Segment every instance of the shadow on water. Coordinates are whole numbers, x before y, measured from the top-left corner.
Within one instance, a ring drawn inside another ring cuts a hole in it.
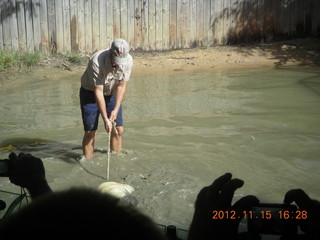
[[[315,76],[302,79],[298,82],[307,88],[311,90],[316,94],[319,96],[320,96],[320,75]]]
[[[298,83],[302,85],[306,88],[307,88],[313,92],[318,96],[320,96],[320,75],[318,71],[312,71],[311,73],[315,74],[315,75],[303,78],[298,80]],[[277,70],[294,71],[292,72],[298,71],[286,66],[285,68],[280,68]],[[306,73],[309,73],[309,72],[306,71]]]
[[[8,152],[12,151],[30,153],[36,156],[40,153],[42,157],[50,157],[54,156],[56,158],[64,161],[68,163],[72,163],[77,162],[77,160],[81,158],[81,155],[73,151],[75,150],[82,149],[79,146],[67,143],[62,143],[41,138],[13,138],[7,139],[2,141],[0,145],[0,151],[4,152]]]
[[[0,153],[8,153],[8,156],[12,152],[20,153],[21,152],[33,154],[33,155],[42,159],[42,160],[50,158],[56,161],[62,161],[68,164],[76,164],[80,166],[85,172],[93,176],[106,180],[104,176],[99,175],[89,168],[85,161],[80,161],[82,158],[82,150],[81,146],[75,144],[58,142],[49,140],[42,138],[12,138],[4,140],[0,143]],[[108,150],[100,149],[95,149],[95,153],[106,154]]]

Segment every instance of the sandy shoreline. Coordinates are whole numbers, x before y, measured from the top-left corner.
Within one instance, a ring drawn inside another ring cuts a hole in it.
[[[274,67],[278,67],[291,65],[304,66],[320,66],[320,39],[311,38],[301,39],[291,40],[266,44],[257,44],[230,46],[219,46],[191,49],[174,50],[165,52],[144,52],[134,51],[131,53],[134,59],[134,65],[132,75],[138,76],[146,74],[181,73],[181,71],[186,72],[195,72],[212,70],[217,69],[225,69],[261,67],[265,66]],[[19,85],[21,78],[32,78],[43,75],[54,75],[54,77],[66,77],[70,74],[82,74],[86,66],[89,55],[84,58],[81,64],[69,62],[66,56],[50,56],[46,58],[37,66],[30,69],[13,69],[0,72],[0,84],[4,87]]]
[[[320,65],[320,39],[299,39],[297,40],[286,41],[269,44],[243,45],[235,46],[219,46],[204,48],[177,50],[159,53],[133,53],[134,59],[134,74],[139,74],[146,71],[151,72],[164,72],[164,69],[176,71],[196,71],[212,69],[255,67],[264,66],[277,67],[291,65],[309,65],[311,66]]]

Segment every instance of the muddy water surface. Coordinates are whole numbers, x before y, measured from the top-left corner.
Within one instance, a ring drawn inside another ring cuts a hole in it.
[[[320,174],[320,73],[319,69],[301,68],[280,69],[212,70],[204,73],[177,71],[161,75],[132,76],[124,104],[125,132],[124,141],[124,154],[111,156],[110,180],[129,184],[135,188],[134,194],[139,201],[138,207],[160,224],[173,224],[181,228],[187,229],[193,213],[193,205],[198,192],[204,186],[209,184],[217,177],[227,172],[232,172],[235,177],[242,178],[245,182],[245,186],[236,192],[235,201],[247,194],[253,194],[259,197],[262,202],[281,202],[286,191],[293,188],[302,188],[314,198],[320,199],[320,191],[317,185]],[[0,158],[6,158],[9,150],[15,149],[31,153],[43,159],[46,169],[48,181],[55,191],[73,186],[85,186],[96,187],[101,183],[106,181],[106,162],[107,136],[101,127],[97,137],[95,158],[82,164],[76,160],[81,156],[82,125],[78,98],[80,74],[57,75],[48,72],[24,81],[22,85],[0,89],[0,148]],[[0,189],[18,192],[19,189],[10,184],[7,178],[0,178]],[[0,196],[9,200],[11,196]]]

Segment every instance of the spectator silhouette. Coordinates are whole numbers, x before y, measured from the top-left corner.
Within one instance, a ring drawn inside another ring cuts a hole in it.
[[[299,239],[304,240],[319,240],[320,238],[320,202],[316,200],[311,199],[302,189],[292,189],[286,193],[284,199],[284,203],[289,204],[293,202],[295,202],[298,206],[300,211],[306,211],[307,215],[306,219],[299,220],[299,224],[300,228],[304,233]]]
[[[216,179],[211,185],[204,188],[199,192],[195,205],[195,210],[189,231],[188,240],[219,239],[246,239],[250,240],[261,239],[261,236],[254,233],[247,232],[243,233],[239,233],[238,229],[240,221],[243,217],[243,211],[248,211],[254,206],[259,204],[259,200],[254,196],[247,196],[240,199],[233,206],[231,204],[234,193],[237,189],[243,186],[244,182],[239,179],[232,179],[232,173],[227,173]],[[285,240],[319,240],[320,238],[319,232],[320,228],[320,205],[319,201],[313,200],[301,189],[294,189],[289,191],[285,194],[284,203],[287,204],[294,202],[298,205],[300,211],[306,210],[308,215],[307,219],[298,220],[299,225],[304,234],[286,237],[282,235],[280,239]],[[229,212],[233,211],[237,214],[234,219],[227,218],[217,219],[216,220],[212,219],[213,215],[213,211],[218,211]]]
[[[239,223],[243,217],[242,212],[250,210],[253,206],[258,204],[259,200],[254,196],[247,196],[242,198],[233,205],[231,205],[232,200],[235,190],[243,186],[244,182],[239,179],[232,179],[231,173],[227,173],[216,179],[211,185],[204,188],[199,192],[195,205],[195,210],[189,231],[188,240],[220,239],[239,239],[240,237],[244,239],[249,238],[249,236],[239,235],[238,231]],[[220,212],[220,210],[229,212],[233,211],[238,215],[233,219],[223,218],[216,220],[211,219],[215,210]]]
[[[16,234],[21,234],[35,237],[39,237],[88,236],[92,237],[96,236],[100,236],[106,239],[137,239],[148,240],[152,239],[159,240],[163,240],[164,236],[150,218],[142,214],[136,208],[120,205],[118,199],[106,194],[93,189],[79,188],[73,188],[68,190],[47,194],[37,198],[28,205],[4,220],[0,228],[1,237],[4,239],[14,236]]]

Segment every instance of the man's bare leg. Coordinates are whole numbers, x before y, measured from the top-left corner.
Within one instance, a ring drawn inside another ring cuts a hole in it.
[[[93,131],[85,131],[82,143],[82,147],[84,156],[88,159],[92,158],[93,156],[95,142],[95,138],[97,130]]]
[[[122,137],[124,129],[123,126],[120,126],[116,127],[118,134],[113,129],[111,135],[111,151],[113,152],[120,153],[122,149]]]

